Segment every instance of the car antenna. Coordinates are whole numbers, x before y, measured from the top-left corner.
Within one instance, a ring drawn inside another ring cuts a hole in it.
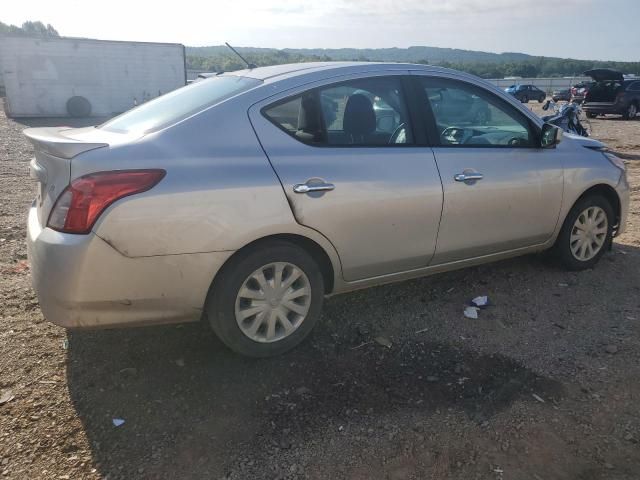
[[[258,67],[254,63],[249,63],[240,53],[227,42],[225,42],[225,45],[230,49],[246,64],[248,69],[253,69]]]

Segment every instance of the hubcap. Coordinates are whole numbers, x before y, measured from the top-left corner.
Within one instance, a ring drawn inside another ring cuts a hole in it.
[[[570,246],[573,256],[580,261],[587,261],[595,257],[602,248],[605,243],[608,230],[608,222],[606,213],[600,207],[592,206],[583,211],[576,220],[572,229],[570,240]]]
[[[256,342],[267,343],[278,341],[292,334],[303,322],[309,310],[311,302],[311,290],[310,283],[305,273],[295,265],[285,262],[278,262],[265,265],[253,272],[243,283],[237,295],[235,306],[235,318],[240,329],[247,337]]]
[[[629,106],[628,113],[629,118],[633,119],[636,115],[637,111],[635,104],[632,104]]]

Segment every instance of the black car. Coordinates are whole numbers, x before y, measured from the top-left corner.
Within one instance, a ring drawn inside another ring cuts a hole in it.
[[[563,101],[570,101],[571,99],[571,89],[567,88],[568,89],[564,89],[554,90],[552,94],[552,98],[554,102]]]
[[[527,104],[529,100],[536,100],[540,103],[544,102],[546,97],[546,93],[537,87],[533,85],[513,85],[505,89],[506,92],[512,95],[522,102]]]
[[[584,74],[593,78],[594,82],[590,87],[585,97],[583,105],[583,109],[589,118],[593,118],[598,115],[611,114],[617,114],[621,115],[626,119],[634,119],[638,114],[640,110],[640,78],[636,79],[625,79],[622,73],[618,71],[610,69],[596,69],[585,72]]]

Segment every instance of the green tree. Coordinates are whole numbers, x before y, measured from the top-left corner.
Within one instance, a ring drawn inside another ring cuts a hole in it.
[[[58,37],[60,36],[57,30],[52,25],[48,24],[46,25],[39,21],[25,21],[20,28],[15,25],[11,25],[0,22],[0,34],[21,35],[28,36],[51,37]]]

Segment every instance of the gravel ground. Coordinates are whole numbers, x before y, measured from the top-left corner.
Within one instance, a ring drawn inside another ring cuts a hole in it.
[[[0,116],[0,476],[13,479],[137,478],[318,479],[638,479],[640,475],[640,328],[640,121],[625,122],[614,118],[591,120],[592,133],[627,159],[633,194],[628,229],[594,270],[570,274],[537,255],[330,298],[326,302],[323,319],[309,340],[290,354],[269,360],[249,360],[230,353],[200,324],[70,333],[45,321],[31,287],[24,240],[26,213],[35,189],[26,172],[32,150],[20,133],[24,125]],[[475,321],[462,316],[463,304],[476,295],[489,295],[492,303]],[[126,421],[116,428],[112,419]]]

